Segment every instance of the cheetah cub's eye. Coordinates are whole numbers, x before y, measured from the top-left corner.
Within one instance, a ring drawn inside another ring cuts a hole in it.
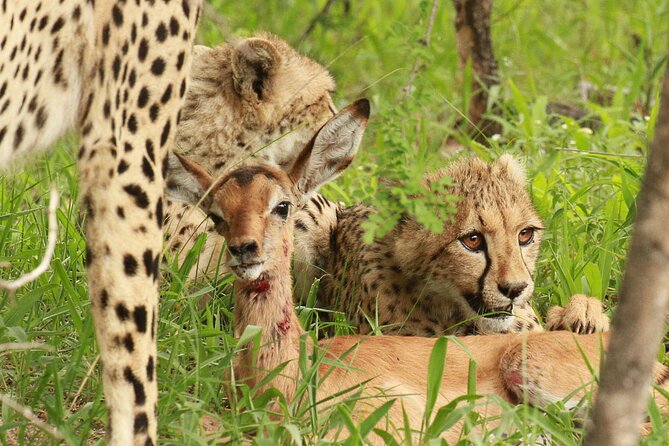
[[[485,239],[483,235],[479,232],[472,232],[460,238],[460,241],[466,249],[474,252],[479,251],[484,248],[485,243]]]
[[[528,227],[521,230],[518,235],[518,240],[520,245],[523,246],[529,245],[534,239],[535,232],[535,228],[529,227]]]
[[[290,207],[290,202],[286,201],[284,201],[280,203],[272,210],[272,213],[277,215],[284,219],[286,219],[288,215]]]

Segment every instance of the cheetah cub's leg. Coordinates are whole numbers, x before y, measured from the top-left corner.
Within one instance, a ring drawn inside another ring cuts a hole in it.
[[[551,331],[564,330],[579,334],[587,334],[608,331],[610,322],[608,316],[604,313],[601,301],[595,298],[579,294],[573,296],[565,307],[554,306],[550,309],[547,316],[547,329]]]

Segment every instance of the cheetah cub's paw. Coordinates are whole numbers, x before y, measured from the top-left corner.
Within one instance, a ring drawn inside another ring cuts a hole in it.
[[[535,312],[529,303],[523,306],[514,306],[513,310],[513,314],[515,317],[515,323],[510,331],[515,333],[524,332],[533,332],[544,331]]]
[[[568,304],[564,307],[555,306],[550,309],[547,316],[547,329],[551,331],[562,330],[567,330],[579,334],[586,334],[609,331],[609,317],[603,312],[603,308],[600,300],[580,294],[572,296]]]

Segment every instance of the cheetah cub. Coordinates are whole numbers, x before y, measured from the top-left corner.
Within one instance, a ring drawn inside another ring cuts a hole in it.
[[[297,282],[302,296],[315,277],[321,277],[317,300],[323,308],[343,310],[363,333],[371,330],[370,320],[380,325],[385,333],[426,336],[500,333],[542,330],[530,303],[534,287],[533,276],[543,230],[542,222],[526,191],[526,176],[521,166],[509,155],[504,155],[490,165],[477,158],[464,159],[426,177],[427,184],[447,175],[456,183],[449,191],[459,197],[456,215],[445,223],[442,234],[433,234],[410,216],[403,217],[394,230],[368,245],[363,242],[361,225],[375,209],[361,205],[344,207],[316,194],[296,216],[296,246],[295,261],[299,276]],[[581,333],[608,330],[608,318],[602,313],[600,301],[578,296],[565,308],[553,311],[548,324],[550,329],[569,329]]]
[[[270,33],[261,33],[255,36],[211,48],[195,46],[189,84],[176,136],[175,151],[200,164],[216,177],[249,158],[257,158],[268,164],[289,169],[302,148],[325,121],[334,116],[336,110],[330,95],[335,85],[328,71],[312,59],[300,54],[284,41]],[[170,250],[177,253],[182,261],[201,233],[215,234],[213,225],[199,209],[179,203],[171,203],[167,210],[167,237]],[[223,243],[221,237],[208,237],[196,268],[191,272],[191,276],[204,272],[213,272],[218,267]]]

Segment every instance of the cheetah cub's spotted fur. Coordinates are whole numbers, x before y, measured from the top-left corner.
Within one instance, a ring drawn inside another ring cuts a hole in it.
[[[341,310],[366,333],[371,329],[369,321],[378,321],[384,332],[408,335],[433,336],[440,334],[483,334],[542,330],[530,303],[534,287],[532,278],[542,235],[542,222],[531,201],[526,189],[526,178],[522,167],[508,154],[490,164],[474,158],[457,162],[427,177],[427,184],[447,175],[456,183],[449,191],[459,197],[457,212],[452,220],[445,223],[442,234],[431,233],[411,217],[405,215],[394,230],[370,244],[364,244],[362,224],[375,209],[361,205],[344,207],[317,195],[300,211],[296,221],[296,267],[301,270],[298,284],[309,285],[314,277],[322,277],[318,293],[319,304],[324,308]],[[608,319],[602,314],[600,303],[581,297],[552,319],[573,320],[575,331],[583,333],[608,329]],[[587,312],[588,305],[599,306],[600,311]]]
[[[267,33],[261,33],[256,36],[211,48],[195,46],[189,84],[177,133],[175,151],[200,164],[216,177],[249,158],[258,158],[271,165],[289,169],[300,151],[322,124],[337,112],[329,93],[334,89],[334,81],[325,68],[313,60],[300,54],[278,37]],[[166,214],[169,220],[166,231],[171,249],[178,252],[182,261],[201,233],[206,232],[210,235],[200,256],[199,265],[192,273],[216,270],[220,262],[223,240],[215,235],[214,226],[199,209],[179,203],[169,204]]]

